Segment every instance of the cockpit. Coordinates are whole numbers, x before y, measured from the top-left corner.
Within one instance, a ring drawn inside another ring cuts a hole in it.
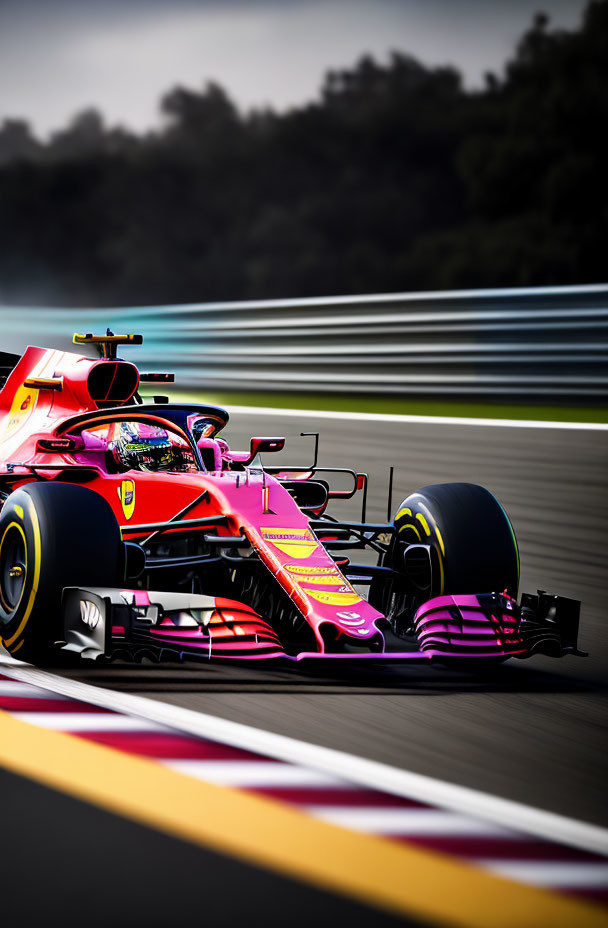
[[[133,470],[145,472],[156,472],[160,471],[177,472],[195,471],[200,469],[191,446],[187,440],[169,427],[133,420],[124,420],[119,422],[103,423],[81,431],[82,447],[75,455],[80,463],[84,463],[94,455],[97,459],[96,463],[101,464],[110,472],[117,473]]]
[[[227,419],[227,414],[220,410],[202,408],[197,412],[193,408],[177,407],[150,407],[140,410],[131,409],[126,417],[125,412],[108,414],[84,414],[61,431],[77,443],[72,455],[78,464],[93,464],[110,473],[122,473],[130,470],[146,472],[175,472],[216,471],[230,465],[223,455],[229,450],[225,441],[214,438]]]
[[[249,451],[233,451],[218,434],[228,421],[228,413],[219,407],[189,406],[179,404],[141,405],[128,408],[81,413],[66,420],[50,441],[41,437],[36,446],[39,452],[69,454],[73,462],[81,466],[92,466],[113,474],[131,471],[179,473],[200,471],[216,472],[228,469],[241,471],[250,466],[261,467],[261,452],[275,452],[284,449],[285,438],[251,438]],[[310,471],[308,466],[299,470]]]

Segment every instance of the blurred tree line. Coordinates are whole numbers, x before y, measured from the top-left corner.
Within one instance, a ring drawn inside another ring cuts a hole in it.
[[[95,109],[84,112],[42,144],[22,120],[7,120],[0,129],[0,300],[26,303],[84,305],[163,303],[430,289],[583,283],[605,281],[608,219],[608,0],[591,0],[578,32],[554,31],[541,13],[523,36],[501,78],[489,73],[483,90],[465,90],[456,69],[425,67],[410,56],[395,53],[385,66],[366,56],[351,70],[327,73],[320,100],[281,115],[269,110],[241,114],[220,86],[211,83],[200,93],[177,87],[162,99],[163,129],[142,136],[107,126]]]

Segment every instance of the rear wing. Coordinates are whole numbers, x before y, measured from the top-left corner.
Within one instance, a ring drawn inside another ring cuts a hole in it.
[[[105,335],[95,335],[91,333],[81,334],[77,333],[73,334],[73,342],[78,345],[95,345],[101,358],[113,360],[117,358],[117,348],[121,345],[133,346],[143,344],[143,336],[139,334],[115,334],[108,328]],[[173,383],[175,379],[174,373],[162,373],[158,372],[148,373],[139,372],[139,382],[152,383]]]
[[[83,334],[75,333],[73,337],[73,342],[78,345],[92,344],[97,346],[99,352],[101,357],[109,359],[115,359],[118,345],[141,345],[143,342],[143,336],[135,334],[116,335],[108,329],[106,335],[99,336],[89,333]]]

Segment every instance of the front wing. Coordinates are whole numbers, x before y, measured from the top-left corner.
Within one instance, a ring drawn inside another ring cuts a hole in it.
[[[275,629],[249,606],[233,600],[203,595],[123,589],[70,587],[63,591],[64,638],[59,644],[66,651],[88,658],[142,660],[145,656],[155,660],[282,659],[294,661],[320,659],[392,661],[502,660],[510,657],[525,658],[537,653],[555,656],[582,654],[577,647],[580,602],[540,591],[535,595],[523,594],[520,605],[504,594],[495,593],[436,597],[422,604],[416,612],[411,636],[403,640],[384,628],[384,651],[362,651],[360,641],[349,651],[349,640],[343,640],[341,650],[332,652],[286,651]]]

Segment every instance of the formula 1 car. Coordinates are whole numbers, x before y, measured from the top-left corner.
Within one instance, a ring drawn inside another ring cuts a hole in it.
[[[546,593],[524,594],[518,604],[519,558],[513,527],[499,502],[483,487],[462,483],[426,486],[407,497],[385,524],[365,521],[368,476],[348,468],[319,468],[316,432],[311,464],[271,466],[260,458],[284,449],[284,438],[253,437],[248,450],[232,450],[221,435],[229,414],[220,407],[169,402],[164,395],[143,401],[139,384],[173,383],[172,374],[140,373],[135,365],[117,357],[118,346],[142,344],[141,335],[104,335],[75,335],[73,341],[99,357],[29,346],[22,357],[0,354],[5,383],[0,393],[0,638],[6,650],[20,659],[46,664],[65,654],[97,659],[248,659],[485,662],[541,654],[556,656],[577,652],[579,602]],[[326,511],[329,504],[361,494],[361,520],[340,521]],[[345,491],[329,485],[338,472],[351,483]]]

